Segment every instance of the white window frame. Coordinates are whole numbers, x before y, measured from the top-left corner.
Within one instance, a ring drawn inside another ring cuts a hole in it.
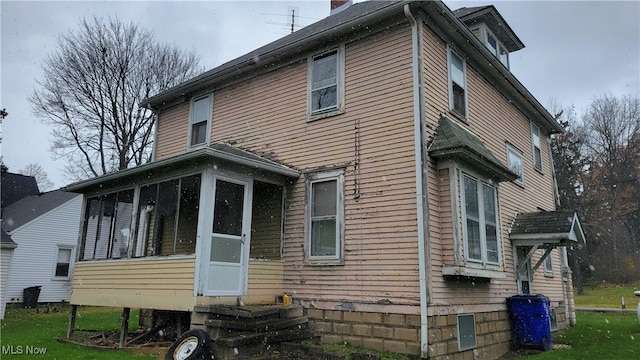
[[[461,171],[459,179],[459,188],[461,203],[461,223],[463,232],[464,246],[466,264],[469,265],[475,264],[484,267],[499,268],[502,260],[502,254],[501,247],[502,247],[498,198],[498,188],[496,184],[468,171]],[[478,203],[478,220],[480,233],[480,247],[481,259],[476,259],[470,258],[468,229],[467,228],[466,194],[464,182],[465,177],[475,180],[477,184],[476,194]],[[496,229],[497,253],[497,261],[488,261],[488,249],[485,228],[486,230],[487,221],[484,206],[484,186],[492,187],[493,191],[494,210],[496,222],[493,224]]]
[[[328,264],[341,264],[343,260],[344,248],[344,170],[338,170],[322,173],[311,174],[307,176],[306,187],[305,227],[305,262],[308,264],[315,264],[319,265]],[[336,212],[335,216],[336,224],[335,254],[327,256],[315,256],[311,254],[313,210],[313,188],[314,184],[329,181],[336,181]]]
[[[477,36],[486,48],[508,69],[510,68],[509,61],[509,52],[506,48],[497,37],[488,28],[485,24],[482,24],[472,29],[473,31],[478,30],[478,34]],[[489,45],[489,37],[493,38],[496,44],[495,51]],[[501,57],[501,53],[505,55],[504,61]]]
[[[345,56],[345,48],[344,44],[309,56],[307,60],[308,65],[307,76],[307,121],[310,121],[318,119],[343,113],[344,111]],[[316,59],[320,59],[334,52],[336,53],[336,102],[335,106],[314,110],[312,102],[314,89],[313,70]]]
[[[68,245],[64,245],[60,244],[62,245],[57,245],[53,265],[52,280],[69,280],[71,277],[73,269],[75,257],[75,246]],[[69,265],[68,272],[66,276],[57,276],[56,274],[58,263],[59,258],[61,250],[69,250],[70,252]]]
[[[447,60],[448,66],[448,79],[449,101],[450,112],[465,120],[469,117],[468,100],[467,71],[467,67],[466,60],[455,51],[449,46],[448,49],[448,56]],[[464,91],[464,106],[463,113],[455,109],[454,88],[454,83]],[[462,68],[463,84],[459,84],[453,80],[453,60],[454,56],[460,60],[462,64]]]
[[[209,143],[211,135],[210,136],[211,131],[212,115],[213,94],[208,94],[200,96],[196,96],[192,98],[190,106],[189,122],[188,127],[188,148],[192,149],[201,147],[205,146]],[[209,101],[208,108],[209,110],[207,119],[202,121],[198,121],[198,123],[206,121],[206,130],[205,139],[203,143],[192,144],[193,131],[193,127],[195,119],[195,107],[197,102],[206,99]]]
[[[540,172],[543,172],[543,163],[541,147],[541,132],[539,127],[532,122],[531,123],[531,135],[532,151],[532,155],[533,165],[534,169]],[[538,169],[536,162],[536,153],[538,153],[540,158],[540,166]]]
[[[522,152],[518,148],[508,143],[506,144],[507,150],[507,163],[510,170],[515,173],[519,175],[519,177],[513,181],[520,186],[524,186],[524,169],[523,156]],[[519,162],[519,172],[515,171],[514,170],[512,161],[517,159]]]
[[[545,276],[552,277],[553,275],[553,260],[552,256],[553,254],[553,250],[545,259],[543,262],[543,266],[544,274]]]

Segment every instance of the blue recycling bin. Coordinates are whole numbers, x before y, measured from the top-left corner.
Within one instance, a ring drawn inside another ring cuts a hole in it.
[[[507,298],[507,303],[509,310],[516,346],[524,348],[534,348],[546,351],[551,349],[550,305],[550,299],[543,295],[518,295]]]

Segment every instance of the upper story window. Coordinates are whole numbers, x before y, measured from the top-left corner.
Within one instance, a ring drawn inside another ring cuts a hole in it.
[[[467,114],[467,98],[466,75],[466,64],[465,60],[455,53],[453,50],[449,49],[449,89],[450,109],[460,116],[466,118]]]
[[[485,24],[481,24],[481,25],[471,30],[473,33],[486,47],[505,67],[509,68],[509,53],[505,46],[501,43],[493,33],[487,28]]]
[[[208,141],[212,110],[211,112],[211,95],[206,96],[194,99],[191,105],[189,143],[191,147],[206,144]]]
[[[543,172],[542,162],[542,158],[540,142],[540,131],[539,127],[532,122],[531,125],[532,148],[533,152],[533,158],[534,168],[539,171]]]
[[[341,110],[343,102],[344,74],[344,49],[342,47],[312,56],[309,61],[309,107],[310,119],[318,118],[329,114],[333,114]]]
[[[341,261],[343,244],[343,190],[344,176],[342,171],[311,175],[307,183],[307,235],[307,257],[309,261]]]
[[[518,178],[513,181],[520,185],[524,185],[524,177],[522,157],[522,152],[513,146],[507,143],[507,160],[509,169],[513,172],[518,175]]]
[[[468,261],[488,264],[498,265],[500,260],[499,251],[499,246],[497,206],[497,192],[495,187],[491,184],[469,174],[464,173],[462,177],[461,192],[462,196],[463,224],[466,252]]]

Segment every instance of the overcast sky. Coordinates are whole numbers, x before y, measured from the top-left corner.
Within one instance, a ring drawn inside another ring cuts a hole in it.
[[[63,173],[63,161],[53,161],[48,150],[51,139],[49,128],[33,116],[27,98],[33,91],[36,79],[42,79],[42,63],[47,55],[55,50],[59,35],[75,29],[81,18],[94,16],[116,16],[122,20],[138,24],[154,32],[158,41],[180,45],[185,49],[193,49],[201,56],[201,64],[210,69],[287,34],[290,9],[295,7],[300,25],[307,25],[329,15],[329,0],[315,1],[197,1],[193,2],[151,1],[0,1],[1,38],[1,70],[0,108],[5,108],[9,114],[2,124],[2,157],[11,172],[18,172],[28,164],[39,163],[57,188],[69,184]],[[493,4],[524,44],[525,48],[510,55],[511,71],[545,107],[554,98],[560,105],[575,105],[580,111],[595,97],[604,94],[640,96],[640,1],[535,1],[444,1],[452,9]]]

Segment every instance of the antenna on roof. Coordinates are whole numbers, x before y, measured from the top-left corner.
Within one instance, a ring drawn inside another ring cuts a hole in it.
[[[288,30],[292,33],[296,30],[305,26],[299,23],[301,18],[316,20],[318,20],[314,18],[308,17],[304,17],[300,16],[300,11],[299,7],[295,6],[288,6],[287,14],[262,14],[264,15],[279,16],[286,17],[287,23],[269,21],[268,24],[286,26]]]

